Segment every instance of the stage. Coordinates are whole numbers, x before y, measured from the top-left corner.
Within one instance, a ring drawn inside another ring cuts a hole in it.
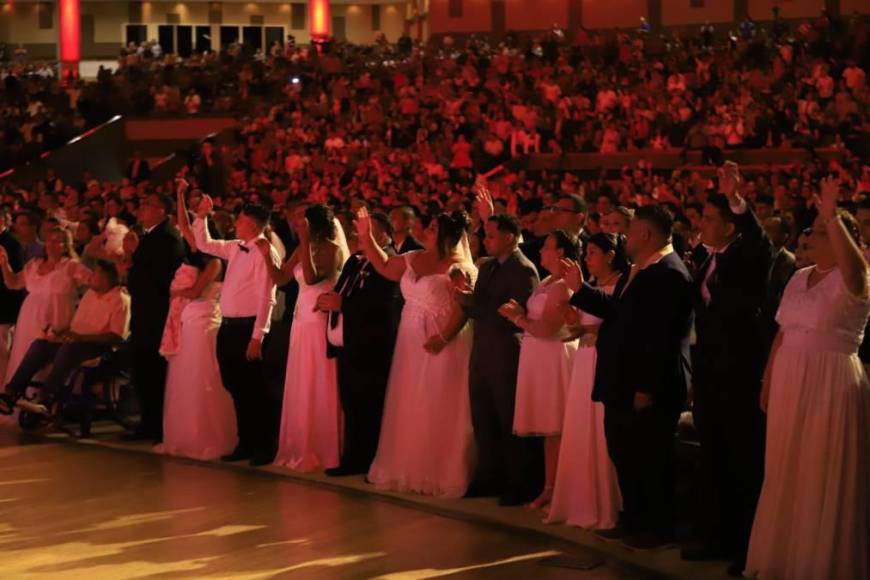
[[[195,462],[57,438],[22,438],[6,425],[0,433],[0,567],[2,578],[90,578],[210,578],[233,579],[286,578],[489,578],[583,579],[649,578],[650,574],[584,551],[573,544],[530,531],[525,534],[512,527],[446,516],[357,490],[336,488],[313,481],[295,481],[274,472]],[[601,564],[588,572],[549,565],[545,559],[557,555],[568,556],[574,564],[599,560]]]

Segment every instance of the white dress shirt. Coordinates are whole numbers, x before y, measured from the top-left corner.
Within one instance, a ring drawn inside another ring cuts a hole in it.
[[[262,254],[256,245],[257,239],[265,239],[261,236],[245,243],[240,240],[211,240],[205,220],[197,218],[192,226],[197,246],[200,251],[224,259],[228,263],[221,292],[220,303],[222,315],[228,318],[256,317],[252,338],[262,341],[264,337],[270,330],[272,310],[276,303],[276,287],[273,283]],[[281,265],[275,248],[270,246],[270,257],[276,268]]]

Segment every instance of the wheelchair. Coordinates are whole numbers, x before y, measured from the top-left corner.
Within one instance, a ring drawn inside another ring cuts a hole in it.
[[[128,429],[133,428],[138,411],[138,405],[128,371],[129,350],[124,345],[99,357],[85,362],[71,373],[53,404],[54,413],[50,416],[19,409],[18,422],[22,431],[30,433],[38,432],[53,422],[62,431],[76,437],[87,438],[91,436],[93,421],[106,418]],[[36,399],[41,385],[41,381],[31,381],[23,397],[28,400]],[[78,433],[68,426],[71,422],[78,423]]]

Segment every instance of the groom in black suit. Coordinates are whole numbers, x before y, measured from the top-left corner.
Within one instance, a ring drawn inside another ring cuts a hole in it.
[[[701,222],[701,240],[708,249],[709,256],[699,269],[695,284],[696,336],[693,365],[694,372],[693,413],[701,445],[700,489],[702,498],[697,525],[700,542],[683,548],[682,557],[689,560],[720,558],[734,559],[734,572],[743,570],[755,510],[763,479],[764,419],[759,403],[761,382],[768,347],[763,314],[775,250],[758,219],[739,192],[739,175],[735,164],[726,164],[719,177],[720,193],[708,197]]]
[[[184,246],[179,234],[167,217],[172,211],[172,201],[162,194],[149,194],[139,206],[139,221],[145,231],[132,258],[132,265],[129,271],[127,285],[131,300],[130,342],[132,349],[132,377],[139,400],[141,412],[141,422],[138,430],[127,438],[134,439],[162,440],[163,409],[167,362],[158,352],[167,315],[169,310],[171,282],[185,254]]]
[[[378,274],[362,253],[356,253],[347,260],[333,291],[321,295],[317,302],[318,309],[329,312],[327,356],[336,358],[339,388],[344,417],[344,446],[339,467],[326,470],[328,476],[342,476],[367,472],[376,454],[379,437],[386,391],[396,337],[400,300],[398,284]],[[396,255],[391,245],[391,227],[389,218],[380,212],[371,215],[374,238],[388,256]]]
[[[627,240],[627,250],[634,263],[630,275],[621,278],[611,297],[583,282],[579,264],[565,261],[566,280],[575,291],[571,304],[603,320],[597,340],[597,361],[592,399],[605,405],[605,432],[610,456],[616,469],[624,505],[620,526],[614,530],[600,532],[606,537],[622,538],[626,545],[641,550],[665,545],[673,535],[673,444],[679,416],[685,404],[691,375],[689,353],[690,332],[692,324],[692,281],[687,269],[671,245],[673,217],[665,208],[656,205],[640,207],[630,225]]]
[[[543,447],[540,438],[515,436],[513,426],[521,331],[497,312],[510,299],[524,305],[539,282],[537,270],[518,248],[521,227],[516,218],[502,214],[490,217],[486,223],[485,247],[490,258],[480,266],[477,280],[472,293],[458,295],[468,316],[474,320],[474,335],[470,363],[469,382],[472,420],[478,455],[478,469],[468,495],[500,495],[500,505],[519,505],[533,500],[541,490],[543,482]]]

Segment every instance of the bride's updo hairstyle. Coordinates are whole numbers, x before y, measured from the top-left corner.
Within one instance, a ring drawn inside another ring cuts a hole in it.
[[[439,255],[442,259],[449,255],[454,247],[458,244],[464,234],[468,232],[471,226],[471,220],[468,214],[463,210],[457,210],[450,213],[441,213],[437,215],[438,231],[437,244]]]
[[[333,210],[325,204],[312,204],[305,209],[305,217],[308,221],[309,225],[310,239],[313,241],[334,240],[336,235]]]

